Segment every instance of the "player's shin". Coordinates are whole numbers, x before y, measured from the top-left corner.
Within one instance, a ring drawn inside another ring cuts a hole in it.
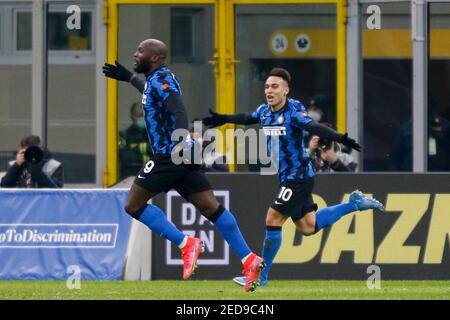
[[[140,214],[135,218],[146,225],[154,232],[158,234],[162,237],[172,242],[178,246],[180,245],[185,237],[186,236],[169,221],[167,219],[162,210],[156,206],[151,204],[148,204],[140,210]]]
[[[322,229],[331,225],[337,221],[343,216],[347,214],[358,210],[354,202],[349,202],[347,203],[341,204],[321,209],[321,210],[317,211],[316,216],[316,220],[315,233]]]
[[[273,261],[275,257],[281,246],[282,240],[282,228],[278,227],[266,226],[266,233],[263,245],[262,257],[266,263],[266,266],[261,273],[260,278],[260,284],[263,285],[267,284],[268,280],[268,274]]]
[[[216,211],[209,219],[217,228],[222,236],[227,242],[230,246],[237,254],[241,260],[250,255],[251,251],[243,237],[237,224],[237,222],[233,214],[222,206],[220,206]]]

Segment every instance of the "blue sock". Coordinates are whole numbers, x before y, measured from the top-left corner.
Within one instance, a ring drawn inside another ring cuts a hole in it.
[[[173,225],[166,217],[162,210],[156,206],[149,203],[139,217],[138,220],[146,225],[154,232],[158,234],[162,237],[174,243],[178,246],[181,244],[185,236],[182,232]]]
[[[230,246],[237,254],[241,260],[252,252],[248,246],[241,233],[237,224],[237,222],[234,216],[231,212],[220,206],[216,212],[210,219],[218,229],[222,236],[227,242]]]
[[[358,210],[356,204],[352,202],[341,204],[330,207],[324,208],[320,210],[316,213],[316,232],[320,230],[333,224],[343,216],[347,214]]]
[[[282,240],[282,231],[281,227],[273,227],[267,226],[266,234],[265,236],[262,253],[262,257],[266,263],[266,267],[263,270],[260,275],[260,284],[265,285],[268,281],[268,274],[273,261],[275,257],[281,246]]]

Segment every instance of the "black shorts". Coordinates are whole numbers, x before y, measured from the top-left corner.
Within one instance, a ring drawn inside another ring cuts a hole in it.
[[[295,222],[300,219],[308,213],[317,210],[317,206],[313,201],[312,196],[312,192],[314,184],[314,178],[310,178],[303,180],[288,180],[280,185],[280,189],[274,202],[272,203],[271,208],[289,217]]]
[[[198,167],[185,165],[186,164],[175,165],[170,158],[165,158],[161,159],[155,159],[148,161],[135,178],[134,183],[147,190],[153,192],[167,192],[172,189],[174,189],[183,197],[187,200],[190,194],[196,193],[211,189],[211,186],[204,172]]]

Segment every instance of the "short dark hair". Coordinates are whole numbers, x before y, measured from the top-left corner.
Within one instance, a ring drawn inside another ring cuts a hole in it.
[[[267,77],[267,78],[271,76],[275,76],[283,78],[288,84],[289,86],[291,83],[291,76],[289,72],[286,69],[282,68],[273,68],[269,73]]]
[[[134,111],[139,108],[142,108],[142,106],[141,102],[137,101],[133,103],[130,108],[130,115],[133,115]]]
[[[24,147],[37,146],[37,147],[40,146],[41,142],[40,137],[35,135],[30,135],[23,138],[20,143],[22,148]]]

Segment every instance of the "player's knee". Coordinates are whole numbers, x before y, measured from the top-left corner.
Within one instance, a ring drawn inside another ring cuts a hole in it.
[[[131,203],[127,202],[124,207],[125,212],[134,218],[138,219],[137,218],[141,208],[139,208]]]
[[[210,206],[209,206],[205,204],[200,204],[196,206],[197,208],[201,213],[201,214],[206,215],[211,215],[212,213]]]
[[[217,210],[219,206],[217,204],[217,206],[210,204],[203,204],[198,206],[197,205],[198,210],[202,213],[201,214],[208,218],[209,217],[211,217]]]
[[[310,228],[302,230],[301,231],[302,235],[306,236],[310,236],[315,234],[315,231],[313,227],[312,229]]]
[[[266,221],[264,222],[266,222],[266,226],[270,226],[274,225],[275,221],[273,220],[276,220],[270,217],[266,217]]]
[[[211,199],[213,200],[197,201],[195,204],[196,207],[199,211],[203,215],[208,218],[209,217],[215,214],[218,209],[220,206],[220,205],[215,199]]]
[[[266,226],[279,226],[283,225],[284,221],[284,220],[278,217],[274,217],[274,216],[267,215],[266,218]]]
[[[126,203],[124,207],[125,212],[130,215],[133,215],[134,209],[133,211],[134,207],[131,204],[127,203]]]
[[[301,223],[297,222],[296,224],[297,230],[299,230],[303,236],[310,236],[316,234],[315,225],[308,223],[304,223],[306,222]]]

